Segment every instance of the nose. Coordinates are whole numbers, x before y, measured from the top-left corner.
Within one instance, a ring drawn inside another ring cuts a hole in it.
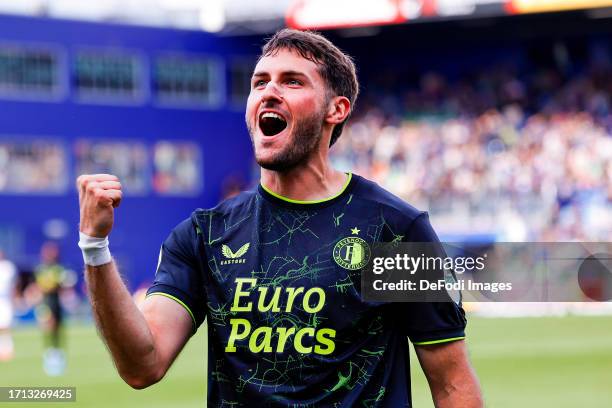
[[[261,98],[262,102],[275,101],[281,102],[282,96],[281,91],[275,82],[269,81],[261,94]]]

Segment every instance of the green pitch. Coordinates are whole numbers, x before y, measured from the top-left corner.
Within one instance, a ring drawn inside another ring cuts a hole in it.
[[[470,318],[468,336],[471,356],[481,381],[488,407],[590,407],[608,407],[612,398],[612,317],[569,317],[565,318],[492,319]],[[9,363],[0,363],[0,386],[77,386],[77,402],[58,404],[0,404],[0,406],[47,407],[55,406],[78,407],[125,407],[136,408],[205,407],[205,337],[202,329],[189,343],[165,379],[149,389],[136,391],[124,384],[116,374],[105,348],[92,327],[76,326],[68,330],[68,371],[64,377],[48,378],[42,373],[40,333],[34,328],[20,329],[15,334],[17,357]],[[413,354],[413,401],[417,408],[432,406],[426,382]]]

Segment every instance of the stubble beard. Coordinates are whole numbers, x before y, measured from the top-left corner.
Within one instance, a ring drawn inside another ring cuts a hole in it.
[[[278,172],[287,172],[307,162],[308,158],[318,147],[322,137],[323,118],[325,112],[321,111],[302,119],[295,123],[295,127],[293,132],[287,136],[289,139],[283,149],[272,157],[267,159],[264,159],[258,156],[254,141],[254,134],[256,130],[248,121],[247,126],[251,139],[255,153],[255,159],[259,166],[265,169]]]

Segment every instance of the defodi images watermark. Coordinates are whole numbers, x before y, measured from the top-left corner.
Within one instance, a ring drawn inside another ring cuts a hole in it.
[[[484,244],[462,243],[431,243],[376,243],[372,245],[370,261],[363,267],[361,288],[364,301],[420,302],[473,301],[526,302],[577,302],[612,301],[612,243],[498,243]]]

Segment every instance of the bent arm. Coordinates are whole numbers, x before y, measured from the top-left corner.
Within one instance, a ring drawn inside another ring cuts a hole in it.
[[[462,340],[439,344],[415,346],[415,350],[430,387],[434,403],[437,408],[483,408],[483,401],[479,384],[475,373],[469,363],[465,341]]]
[[[160,296],[153,296],[146,299],[142,306],[142,310],[138,309],[120,276],[114,262],[95,267],[86,265],[86,280],[94,317],[99,331],[110,352],[116,367],[122,379],[132,387],[138,389],[144,388],[157,382],[162,378],[191,335],[193,328],[192,319],[186,310],[173,300]]]

